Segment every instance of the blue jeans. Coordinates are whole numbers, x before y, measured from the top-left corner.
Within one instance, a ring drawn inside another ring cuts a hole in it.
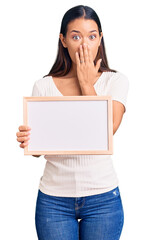
[[[40,240],[100,240],[119,240],[122,230],[124,222],[124,213],[120,194],[119,187],[113,188],[113,190],[100,194],[82,197],[64,197],[48,195],[43,193],[39,190],[37,199],[36,208],[35,221],[38,238]]]

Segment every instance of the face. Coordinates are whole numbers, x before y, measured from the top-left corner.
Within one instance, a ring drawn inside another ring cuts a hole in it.
[[[75,56],[75,52],[78,51],[79,54],[79,47],[84,43],[88,44],[90,47],[92,54],[93,60],[95,60],[101,40],[103,34],[101,32],[101,37],[99,34],[98,27],[95,21],[93,20],[89,20],[81,18],[80,19],[76,19],[69,23],[67,32],[66,37],[63,37],[63,34],[60,34],[60,39],[64,47],[68,49],[69,54],[73,62],[76,64]]]

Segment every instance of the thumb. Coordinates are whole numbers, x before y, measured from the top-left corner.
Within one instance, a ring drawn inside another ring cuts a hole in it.
[[[96,64],[96,70],[98,71],[100,67],[102,59],[99,59]]]

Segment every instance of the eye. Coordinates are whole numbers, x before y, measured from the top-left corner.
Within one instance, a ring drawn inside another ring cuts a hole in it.
[[[79,35],[74,35],[76,36],[73,36],[74,41],[75,40],[79,40],[80,39]],[[92,39],[96,38],[96,35],[90,35],[91,39]]]
[[[93,36],[91,39],[93,39],[96,38],[96,35],[90,35]],[[95,37],[93,38],[93,37]]]
[[[79,37],[79,35],[75,35],[74,37],[73,35],[73,39],[78,40],[76,37]]]

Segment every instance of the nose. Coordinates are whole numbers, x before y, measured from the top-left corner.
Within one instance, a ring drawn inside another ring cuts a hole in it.
[[[81,44],[84,45],[82,44],[86,44],[87,46],[88,43],[86,39],[83,39]]]
[[[83,38],[82,39],[82,40],[79,45],[78,48],[80,53],[80,45],[84,46],[82,45],[84,44],[89,45],[86,37],[85,37]]]

